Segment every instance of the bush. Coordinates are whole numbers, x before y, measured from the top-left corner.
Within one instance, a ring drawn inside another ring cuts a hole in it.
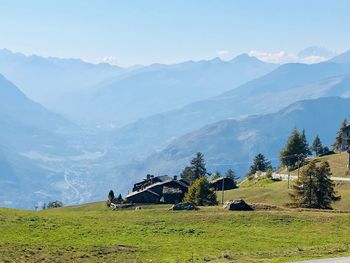
[[[196,205],[202,206],[209,205],[215,205],[217,204],[217,200],[216,193],[210,189],[210,186],[208,181],[206,177],[203,176],[193,182],[185,196],[183,201],[186,202],[192,203]]]

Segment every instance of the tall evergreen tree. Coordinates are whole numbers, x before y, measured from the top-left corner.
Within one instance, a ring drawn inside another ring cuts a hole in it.
[[[301,135],[301,139],[303,144],[304,150],[307,155],[311,155],[311,151],[306,137],[305,129],[303,129]]]
[[[189,180],[191,182],[195,180],[195,177],[193,172],[190,166],[186,166],[181,173],[180,176],[182,179]]]
[[[204,157],[202,153],[198,152],[195,157],[191,160],[191,165],[186,167],[185,168],[181,174],[181,178],[189,180],[192,182],[198,179],[207,175],[206,165],[205,162]]]
[[[206,164],[204,159],[204,155],[200,152],[197,152],[196,156],[192,159],[191,163],[191,167],[195,177],[197,179],[199,178],[207,175]]]
[[[234,173],[234,170],[230,169],[229,168],[225,174],[225,177],[228,178],[229,178],[235,181],[238,180],[238,176],[237,178],[235,171]]]
[[[322,162],[320,166],[317,168],[315,161],[311,161],[305,168],[301,173],[300,180],[296,182],[293,186],[293,192],[289,194],[293,201],[294,205],[299,206],[297,207],[314,208],[327,209],[331,208],[331,203],[340,199],[336,194],[334,189],[334,185],[330,178],[331,174],[330,169],[328,162]]]
[[[263,154],[259,153],[259,154],[255,156],[253,163],[250,168],[250,174],[254,174],[258,171],[265,172],[269,169],[272,169],[271,162],[267,160],[265,156]]]
[[[316,156],[318,156],[322,154],[323,154],[323,146],[321,141],[318,135],[317,135],[314,140],[311,147],[311,150],[314,151]]]
[[[316,177],[316,203],[317,207],[323,209],[327,209],[331,208],[331,204],[335,201],[336,201],[340,200],[340,196],[337,196],[334,189],[334,184],[330,177],[332,175],[329,163],[326,161],[321,163],[317,170]]]
[[[231,169],[230,169],[225,173],[225,177],[228,178],[232,179],[234,183],[235,187],[237,187],[237,183],[238,177],[237,177],[235,172]]]
[[[110,190],[108,195],[108,199],[111,203],[114,199],[115,197],[113,190]]]
[[[299,131],[295,128],[292,132],[285,147],[284,147],[280,153],[280,159],[282,164],[286,166],[291,168],[295,168],[297,164],[298,160],[302,163],[304,163],[305,159],[309,153],[309,148],[307,144],[305,133],[301,134],[300,135]]]
[[[343,134],[344,129],[348,126],[348,122],[347,119],[344,119],[337,133],[335,141],[333,145],[333,149],[336,151],[342,151],[346,150],[346,147],[349,146],[350,146],[349,142],[343,142],[342,136]]]

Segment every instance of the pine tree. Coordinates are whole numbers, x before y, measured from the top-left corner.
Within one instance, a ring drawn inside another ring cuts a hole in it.
[[[191,162],[191,165],[186,167],[185,168],[182,172],[180,176],[182,177],[180,178],[186,179],[192,182],[199,178],[207,175],[206,165],[205,162],[204,157],[202,153],[198,152]]]
[[[343,130],[348,126],[348,122],[347,119],[344,119],[337,133],[335,141],[333,145],[333,149],[336,151],[342,151],[346,150],[346,146],[349,146],[349,142],[345,142],[345,146],[342,138]]]
[[[116,200],[117,200],[118,203],[122,203],[124,201],[121,194],[119,194]]]
[[[328,161],[325,162],[322,162],[320,166],[317,170],[316,181],[316,202],[317,208],[326,209],[330,209],[331,207],[332,202],[340,200],[340,196],[337,196],[334,189],[334,184],[330,178],[332,174],[331,171]]]
[[[250,174],[255,174],[257,171],[266,172],[267,170],[272,168],[271,163],[272,162],[269,162],[263,154],[259,153],[259,154],[255,156],[253,163],[250,168]]]
[[[315,161],[312,161],[305,167],[300,176],[300,180],[296,182],[293,186],[293,192],[289,194],[294,203],[297,207],[314,208],[327,209],[331,208],[331,203],[340,199],[336,194],[334,189],[334,185],[330,178],[331,173],[330,168],[328,162],[322,162],[320,166],[321,167],[317,167]]]
[[[310,162],[303,170],[298,181],[292,186],[293,192],[289,194],[293,201],[293,204],[297,206],[298,207],[313,208],[315,206],[316,200],[315,178],[316,176],[316,166],[315,162]]]
[[[225,173],[225,177],[228,178],[232,179],[234,183],[235,187],[237,187],[237,183],[238,177],[237,177],[235,172],[231,169],[230,169]]]
[[[195,177],[190,166],[186,166],[183,170],[181,174],[180,175],[181,178],[187,180],[191,181],[191,182],[195,180]]]
[[[203,176],[193,182],[189,188],[188,191],[185,196],[183,201],[186,202],[192,203],[196,205],[202,206],[211,205],[215,205],[217,204],[217,200],[216,193],[210,189],[210,186],[207,177]]]
[[[201,177],[206,176],[207,174],[206,166],[203,154],[200,152],[199,151],[193,159],[192,158],[191,165],[192,171],[195,177],[195,179],[197,179]]]
[[[306,137],[305,129],[302,130],[301,138],[303,146],[304,151],[306,155],[310,155],[312,154]]]
[[[318,156],[322,154],[323,154],[323,149],[324,149],[321,141],[318,135],[317,135],[314,140],[311,147],[311,150],[314,151],[316,156]]]
[[[239,178],[235,175],[237,174],[231,169],[230,169],[225,173],[225,177],[228,178],[229,178],[231,179],[235,181]]]
[[[108,195],[108,199],[111,203],[113,201],[115,197],[114,194],[113,190],[110,190]]]
[[[309,155],[309,148],[307,144],[305,133],[301,134],[300,135],[299,131],[295,128],[290,136],[286,145],[282,150],[280,154],[280,159],[282,164],[290,168],[295,168],[298,161],[298,160],[302,163],[304,163],[306,156]]]

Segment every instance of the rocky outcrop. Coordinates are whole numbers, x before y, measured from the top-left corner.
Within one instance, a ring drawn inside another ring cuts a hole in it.
[[[241,200],[232,200],[225,202],[223,208],[226,209],[233,211],[250,211],[254,210],[251,206],[247,204],[244,200],[240,199]]]

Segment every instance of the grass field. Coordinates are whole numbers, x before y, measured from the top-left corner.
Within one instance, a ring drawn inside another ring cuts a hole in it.
[[[327,155],[327,156],[312,158],[317,161],[323,161],[321,160],[327,161],[329,162],[331,169],[332,175],[336,177],[344,177],[349,176],[347,173],[347,168],[348,160],[349,156],[347,152],[341,152],[343,153],[339,153],[330,155]],[[287,169],[282,169],[278,172],[283,173],[287,173]],[[297,175],[297,170],[291,172],[291,175]],[[301,169],[303,169],[302,166]]]
[[[267,179],[257,181],[245,182],[240,189],[225,191],[224,200],[243,199],[252,203],[263,203],[278,206],[276,210],[244,212],[230,212],[218,207],[204,207],[197,211],[169,211],[169,205],[142,206],[141,210],[124,210],[114,211],[106,207],[103,202],[43,211],[23,211],[11,209],[0,209],[0,262],[162,262],[290,262],[295,260],[350,255],[350,183],[337,183],[336,189],[342,197],[341,201],[334,204],[334,211],[305,211],[289,209],[286,205],[290,200],[288,195],[287,182],[277,182]],[[329,161],[336,177],[342,175],[346,154],[323,157]],[[220,200],[221,193],[217,192]]]
[[[314,212],[289,210],[279,211],[228,212],[218,207],[207,207],[197,211],[168,211],[168,205],[146,206],[139,210],[112,211],[101,202],[92,204],[37,212],[6,209],[0,209],[0,262],[7,262],[288,262],[299,259],[326,257],[341,255],[350,255],[350,214],[346,213]],[[270,184],[272,191],[280,192],[278,184]],[[253,191],[257,194],[254,188],[248,188]],[[282,203],[276,200],[277,205]],[[272,196],[265,199],[271,200]]]
[[[270,204],[283,207],[290,203],[289,193],[288,186],[286,181],[274,182],[268,179],[264,179],[257,182],[256,186],[252,185],[252,183],[247,183],[240,188],[234,190],[226,191],[224,195],[224,200],[244,199],[248,202],[255,203],[263,203]],[[350,213],[350,182],[336,182],[336,190],[338,194],[342,196],[341,200],[333,204],[333,208],[336,210],[349,211]],[[221,192],[218,192],[218,196],[221,202]]]

